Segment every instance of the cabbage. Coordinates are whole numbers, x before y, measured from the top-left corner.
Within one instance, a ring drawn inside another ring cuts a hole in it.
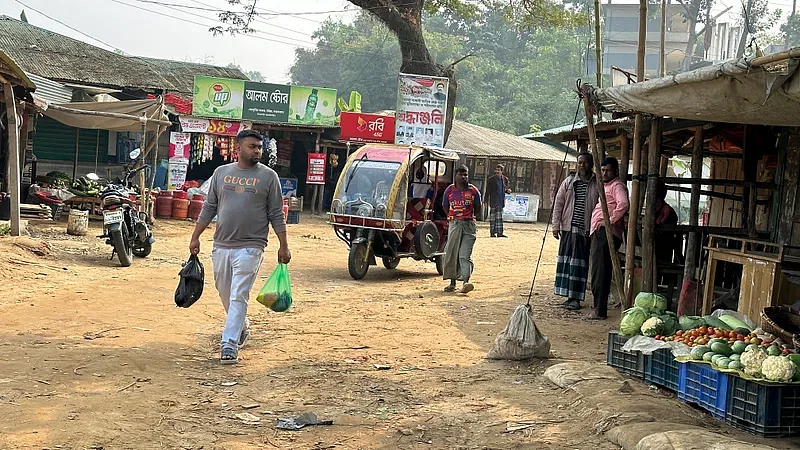
[[[631,336],[639,334],[641,327],[650,316],[650,315],[646,309],[639,307],[633,307],[623,312],[623,315],[620,324],[620,332],[624,335]]]
[[[680,329],[685,331],[701,327],[705,325],[705,322],[703,318],[698,316],[681,316],[679,319]]]
[[[678,321],[676,316],[672,314],[664,314],[657,317],[662,320],[663,324],[663,328],[662,333],[665,336],[669,336],[674,335],[678,328]]]
[[[659,294],[652,293],[640,292],[636,297],[634,306],[636,307],[657,309],[662,314],[667,308],[667,299],[663,296]]]

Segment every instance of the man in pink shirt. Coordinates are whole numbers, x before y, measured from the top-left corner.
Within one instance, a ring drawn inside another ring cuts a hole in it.
[[[608,157],[602,161],[601,170],[603,185],[607,201],[614,246],[613,252],[609,249],[601,203],[597,204],[592,214],[590,230],[591,240],[590,258],[591,262],[591,287],[594,299],[595,310],[591,318],[599,321],[607,318],[608,301],[612,280],[612,257],[616,258],[618,249],[621,244],[624,227],[623,217],[628,212],[629,202],[627,186],[619,177],[619,164],[616,158]]]

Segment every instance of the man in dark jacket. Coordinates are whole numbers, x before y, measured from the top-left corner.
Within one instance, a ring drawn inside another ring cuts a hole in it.
[[[495,174],[487,179],[486,196],[486,204],[490,209],[490,233],[491,237],[508,237],[504,234],[503,223],[503,210],[505,206],[505,195],[511,193],[509,186],[509,181],[507,177],[503,175],[504,165],[498,164],[495,170]]]

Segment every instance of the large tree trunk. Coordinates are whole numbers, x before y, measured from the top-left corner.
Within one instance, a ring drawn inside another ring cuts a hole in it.
[[[447,66],[436,63],[432,58],[425,42],[422,25],[422,14],[426,0],[347,0],[353,4],[367,10],[383,22],[392,33],[398,38],[402,56],[400,72],[421,75],[444,77],[449,78],[449,83],[445,130],[445,143],[449,136],[452,126],[457,90],[457,82],[455,78],[455,68],[454,64]]]

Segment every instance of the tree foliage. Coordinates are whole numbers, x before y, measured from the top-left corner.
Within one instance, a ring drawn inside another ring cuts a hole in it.
[[[559,126],[572,121],[576,103],[575,82],[585,71],[583,65],[585,49],[590,38],[587,29],[570,27],[550,28],[539,26],[531,28],[514,26],[504,8],[484,9],[468,13],[442,8],[424,14],[424,39],[433,61],[455,61],[467,54],[476,55],[459,64],[455,70],[458,80],[458,95],[455,112],[456,118],[480,125],[516,134],[528,133],[531,129]],[[344,96],[353,89],[361,92],[364,112],[396,108],[397,71],[401,64],[400,43],[384,25],[369,14],[363,13],[351,24],[329,21],[323,23],[313,36],[318,45],[313,49],[298,49],[290,74],[293,83],[334,87]]]

